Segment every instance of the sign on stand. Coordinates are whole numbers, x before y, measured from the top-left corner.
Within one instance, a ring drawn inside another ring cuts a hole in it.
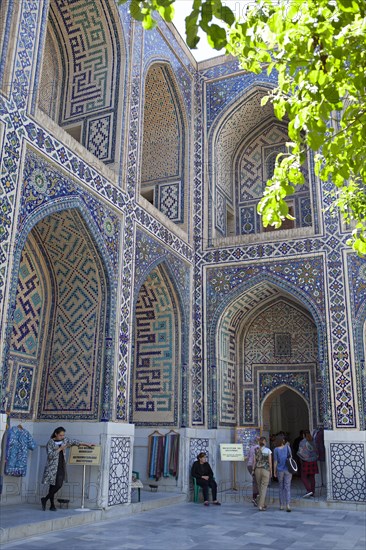
[[[90,447],[82,445],[78,446],[72,446],[70,450],[69,461],[69,465],[82,465],[83,467],[82,491],[81,508],[75,509],[75,511],[89,511],[89,509],[84,507],[85,497],[85,478],[86,466],[99,466],[101,461],[101,446],[96,446]]]
[[[69,460],[69,464],[75,465],[92,466],[99,466],[101,461],[101,446],[94,445],[94,447],[78,446],[72,446],[70,450]]]
[[[238,443],[232,444],[225,443],[220,445],[220,453],[222,461],[233,461],[233,490],[236,491],[237,489],[236,484],[237,486],[236,477],[236,462],[240,461],[244,461],[243,449],[243,445]]]
[[[220,444],[220,448],[221,460],[224,461],[242,461],[244,460],[243,451],[243,445],[241,444],[229,444],[223,443],[225,444]]]

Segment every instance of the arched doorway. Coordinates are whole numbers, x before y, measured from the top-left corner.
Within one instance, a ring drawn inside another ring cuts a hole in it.
[[[299,435],[299,430],[311,427],[311,421],[308,403],[300,394],[288,386],[284,385],[272,391],[264,400],[261,407],[262,425],[263,434],[267,437],[271,434],[276,434],[281,431],[287,434],[290,441],[293,442],[295,438]]]
[[[317,393],[321,388],[321,382],[318,357],[318,341],[317,328],[311,313],[292,297],[288,296],[276,286],[268,283],[262,283],[229,304],[220,319],[216,339],[218,374],[217,388],[219,405],[218,410],[218,424],[222,426],[228,425],[257,426],[262,425],[261,412],[261,405],[270,393],[280,386],[287,386],[296,390],[308,402],[313,425],[322,424],[321,411],[318,405]]]

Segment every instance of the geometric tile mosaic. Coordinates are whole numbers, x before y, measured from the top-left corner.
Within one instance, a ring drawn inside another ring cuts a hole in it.
[[[116,117],[112,118],[112,112],[117,115],[120,78],[124,73],[122,46],[118,41],[118,35],[108,2],[78,0],[68,4],[61,0],[52,0],[50,7],[48,36],[45,44],[50,45],[50,34],[55,34],[55,40],[52,40],[53,48],[58,50],[55,58],[50,61],[54,64],[53,75],[46,66],[42,73],[41,88],[48,90],[57,88],[51,93],[57,101],[57,121],[61,126],[79,123],[85,119],[88,126],[86,141],[82,135],[82,141],[93,154],[105,162],[114,161],[114,153],[116,129]],[[104,115],[97,118],[89,119],[96,113]],[[55,63],[55,59],[61,60]]]
[[[288,386],[297,390],[300,394],[304,396],[308,403],[310,402],[310,391],[309,372],[297,372],[271,373],[268,372],[264,373],[260,373],[258,384],[261,403],[265,397],[269,393],[275,388],[284,385]]]
[[[181,182],[175,183],[166,183],[158,185],[158,207],[160,211],[164,214],[172,221],[181,221],[183,212],[181,206]]]
[[[23,413],[28,413],[30,408],[30,402],[32,393],[34,374],[34,368],[30,366],[19,365],[17,371],[16,376],[16,380],[11,410],[14,412]]]
[[[163,66],[154,65],[149,68],[145,81],[145,91],[144,108],[141,180],[144,184],[148,181],[179,176],[182,172],[182,149],[184,145],[184,133],[182,133],[182,122],[179,107],[179,101],[174,90],[174,85],[171,79],[169,69]]]
[[[366,502],[366,468],[365,445],[357,443],[330,443],[330,448],[331,480],[331,495],[332,500]]]
[[[129,500],[129,477],[131,454],[131,441],[129,437],[112,437],[110,445],[109,473],[108,488],[108,506],[112,506],[120,504],[126,504]]]
[[[14,321],[13,326],[11,346],[12,352],[32,357],[36,357],[39,344],[42,314],[44,306],[44,299],[42,286],[35,265],[35,261],[30,252],[25,249],[22,254],[20,266],[15,308],[13,317]]]
[[[40,221],[33,230],[42,246],[55,281],[55,285],[52,291],[52,302],[55,306],[50,319],[46,341],[51,342],[46,354],[39,413],[42,418],[74,417],[75,413],[81,418],[98,418],[102,366],[104,355],[104,341],[106,317],[106,284],[104,271],[95,248],[83,227],[82,219],[76,211],[70,210],[54,214]]]
[[[161,268],[156,268],[149,275],[140,289],[136,305],[135,317],[136,321],[134,345],[135,351],[133,370],[133,399],[132,422],[139,424],[156,425],[160,424],[169,425],[177,425],[177,410],[179,383],[178,377],[179,365],[179,327],[177,315],[177,307]]]
[[[6,361],[6,367],[3,372],[4,378],[2,390],[3,397],[11,406],[11,410],[21,412],[24,419],[29,413],[31,419],[35,400],[33,382],[38,380],[38,376],[42,363],[44,343],[43,333],[45,329],[47,305],[50,301],[44,270],[39,260],[40,252],[34,240],[30,239],[21,255],[15,302],[12,310],[13,314],[12,332],[10,338],[10,343]]]
[[[242,101],[224,120],[221,119],[217,136],[212,144],[212,168],[215,168],[214,180],[218,188],[224,193],[226,197],[232,201],[234,200],[233,169],[234,156],[237,149],[246,137],[263,121],[270,117],[273,112],[272,107],[269,102],[263,109],[260,104],[263,93],[258,92],[250,95],[246,101]]]
[[[112,142],[110,138],[111,126],[111,115],[103,116],[89,121],[88,126],[88,134],[86,146],[88,150],[101,160],[110,160],[110,155],[109,150]]]

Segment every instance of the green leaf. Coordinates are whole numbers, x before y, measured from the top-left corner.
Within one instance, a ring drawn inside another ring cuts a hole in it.
[[[366,242],[359,238],[354,239],[353,248],[357,254],[361,256],[365,256],[366,254]],[[349,240],[347,243],[348,244]]]
[[[235,22],[235,18],[234,14],[231,9],[226,6],[221,4],[221,1],[220,3],[220,7],[218,8],[214,8],[213,13],[216,18],[221,20],[227,24],[228,26],[232,26]]]
[[[173,20],[174,14],[175,13],[174,9],[172,5],[168,5],[166,6],[160,6],[158,7],[158,11],[165,21],[170,22]]]
[[[339,93],[336,87],[334,86],[330,86],[325,88],[324,87],[323,93],[325,97],[329,102],[334,104],[335,103],[339,102]]]
[[[311,131],[313,132],[309,132],[307,137],[307,141],[312,150],[316,151],[323,145],[324,141],[325,138],[323,134],[315,131]]]
[[[358,6],[356,1],[354,0],[338,0],[338,3],[341,10],[345,12],[356,13],[360,12],[359,11],[359,6]]]
[[[202,24],[206,26],[207,24],[211,22],[213,15],[213,7],[210,0],[208,0],[202,4],[201,13],[201,20]]]
[[[280,120],[282,120],[283,116],[286,114],[286,110],[284,101],[281,101],[277,102],[277,100],[274,104],[274,112],[276,117]]]
[[[144,17],[142,24],[144,29],[146,30],[150,30],[154,28],[156,26],[156,22],[152,17],[150,14],[146,14]]]
[[[131,0],[130,6],[129,10],[131,15],[135,20],[142,21],[144,20],[144,16],[141,10],[141,7],[139,2],[137,1],[139,0]]]
[[[187,45],[192,49],[194,49],[198,43],[200,39],[198,35],[198,30],[199,28],[197,24],[198,17],[199,13],[198,10],[195,10],[185,18],[186,38]]]
[[[283,24],[284,26],[283,20],[283,16],[281,12],[282,11],[277,11],[270,17],[267,24],[270,29],[273,33],[279,34],[283,29]]]
[[[209,31],[207,33],[207,38],[208,42],[214,49],[219,50],[225,47],[226,43],[227,45],[226,33],[224,29],[215,24],[213,24],[209,27]]]

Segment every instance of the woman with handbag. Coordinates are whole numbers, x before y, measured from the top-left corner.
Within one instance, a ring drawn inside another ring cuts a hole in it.
[[[288,458],[291,457],[291,451],[290,447],[286,442],[285,438],[282,434],[277,437],[274,453],[274,476],[277,477],[279,485],[279,492],[280,510],[286,509],[287,512],[291,512],[290,501],[291,503],[291,489],[292,473],[289,471],[287,463]]]

